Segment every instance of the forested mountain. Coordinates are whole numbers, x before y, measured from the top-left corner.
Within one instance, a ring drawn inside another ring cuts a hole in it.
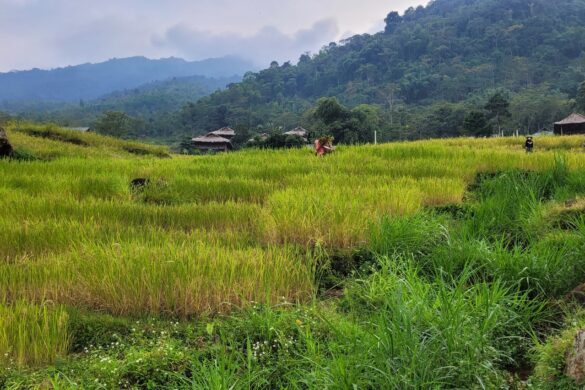
[[[102,63],[92,64],[86,64],[50,70],[42,70],[38,69],[5,73],[0,73],[0,109],[12,109],[13,111],[27,103],[36,102],[43,102],[50,107],[52,102],[72,102],[76,103],[81,99],[86,100],[95,99],[115,91],[132,89],[151,82],[170,79],[176,77],[201,76],[212,78],[227,78],[237,75],[241,76],[246,72],[254,69],[253,64],[236,57],[229,57],[190,62],[176,58],[170,58],[154,60],[143,57],[133,57],[122,59],[113,59]]]
[[[472,120],[478,120],[484,110],[487,119],[493,118],[485,108],[489,97],[497,93],[507,102],[503,117],[508,128],[535,131],[550,125],[551,120],[572,110],[578,86],[585,78],[585,0],[434,0],[425,7],[411,8],[402,15],[394,12],[387,15],[385,31],[372,35],[358,35],[338,43],[331,43],[314,56],[302,55],[297,65],[273,63],[269,69],[246,75],[243,81],[183,108],[179,117],[185,129],[207,130],[227,125],[253,129],[259,127],[291,127],[301,122],[307,126],[316,126],[312,108],[320,97],[334,96],[349,109],[366,103],[379,112],[380,126],[386,138],[412,138],[457,135],[465,132],[465,118],[472,111],[481,111]]]
[[[156,136],[167,136],[172,133],[175,120],[173,114],[181,107],[189,102],[193,102],[218,90],[225,88],[228,84],[240,81],[242,77],[236,76],[225,78],[208,78],[201,76],[191,76],[189,77],[178,77],[167,80],[149,83],[133,89],[114,92],[96,99],[87,101],[81,100],[76,103],[22,103],[14,104],[21,116],[37,121],[51,121],[67,126],[91,126],[102,115],[107,112],[122,112],[134,119],[136,127],[135,131],[141,135]]]

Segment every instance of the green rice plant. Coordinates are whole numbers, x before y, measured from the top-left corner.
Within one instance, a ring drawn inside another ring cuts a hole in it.
[[[57,358],[66,354],[69,348],[68,316],[65,310],[59,306],[54,307],[47,304],[34,305],[21,301],[10,304],[0,304],[0,360],[2,364],[22,366],[27,365],[37,365],[53,363]]]
[[[397,388],[481,387],[486,388],[497,387],[505,382],[500,370],[503,366],[514,363],[517,350],[527,343],[533,325],[543,307],[530,301],[526,295],[506,287],[498,281],[470,283],[470,278],[474,273],[472,269],[467,269],[459,276],[452,279],[438,278],[432,281],[421,277],[419,270],[403,259],[385,258],[381,260],[381,270],[369,277],[349,286],[346,292],[348,310],[359,313],[365,326],[370,329],[371,338],[362,339],[358,351],[362,378],[367,377],[369,386]],[[340,379],[332,379],[336,384]]]
[[[166,158],[170,156],[167,148],[163,147],[130,141],[125,141],[92,133],[84,133],[63,129],[55,125],[42,125],[26,122],[13,122],[8,125],[7,131],[11,140],[16,138],[16,144],[26,139],[27,144],[33,146],[32,153],[47,159],[63,156],[91,156],[100,157],[95,151],[105,152],[114,151],[118,154],[128,155],[147,155]]]
[[[348,188],[324,185],[320,187],[281,191],[273,194],[268,201],[268,207],[270,215],[274,220],[277,232],[277,242],[294,242],[302,244],[313,241],[321,241],[332,247],[345,248],[357,246],[367,241],[367,232],[369,221],[383,215],[401,215],[415,213],[421,206],[421,195],[418,190],[389,185],[372,189]]]
[[[420,257],[425,256],[437,246],[449,240],[449,234],[444,222],[437,216],[422,213],[411,216],[403,217],[399,218],[385,217],[377,224],[372,225],[371,230],[370,249],[380,256],[385,256],[410,257],[408,256]]]
[[[468,220],[468,229],[476,237],[493,237],[497,239],[502,238],[510,244],[525,242],[530,239],[530,230],[526,222],[532,219],[541,212],[542,202],[551,194],[547,179],[535,174],[525,174],[516,171],[512,171],[503,174],[494,179],[483,182],[479,191],[479,202],[472,208],[473,218]]]
[[[124,356],[149,360],[143,365],[116,357],[112,361],[84,360],[92,373],[123,368],[127,386],[143,386],[152,369],[164,369],[156,384],[178,386],[296,388],[381,388],[494,387],[503,383],[502,369],[522,360],[529,332],[547,299],[561,297],[585,276],[582,264],[584,225],[578,215],[562,227],[551,222],[552,201],[577,199],[584,186],[585,153],[577,153],[577,138],[539,138],[535,154],[524,154],[518,139],[463,139],[342,147],[325,159],[316,159],[310,149],[280,151],[250,150],[237,153],[163,159],[167,149],[88,134],[75,134],[53,127],[16,123],[7,129],[13,145],[39,158],[31,161],[1,160],[0,170],[0,296],[7,312],[18,313],[15,302],[41,308],[47,300],[79,309],[121,315],[187,318],[236,312],[241,320],[226,321],[234,328],[205,336],[210,349],[192,356],[197,341],[172,340],[167,346],[182,350],[164,355],[143,345]],[[295,319],[296,310],[253,309],[270,305],[289,308],[292,304],[313,302],[319,280],[317,262],[338,253],[350,254],[370,250],[386,257],[359,280],[344,281],[345,298],[332,298],[313,315]],[[456,220],[424,210],[450,205],[462,209]],[[277,340],[264,359],[254,359],[255,343]],[[480,173],[503,173],[483,182],[470,195],[468,189]],[[138,177],[150,180],[144,188],[132,188],[130,182]],[[62,372],[45,376],[66,383]],[[296,346],[283,348],[291,336]],[[155,363],[170,356],[169,365]]]
[[[85,244],[73,252],[31,261],[0,265],[2,294],[7,300],[26,299],[30,301],[50,300],[69,305],[107,311],[114,314],[135,315],[147,314],[185,317],[205,313],[227,312],[253,301],[272,303],[277,302],[283,297],[293,302],[309,300],[313,295],[314,264],[302,251],[292,247],[276,248],[229,248],[198,241],[190,242],[144,243],[97,245]]]
[[[463,238],[453,238],[448,244],[438,246],[432,250],[431,255],[421,260],[426,269],[447,274],[457,275],[467,266],[472,266],[476,268],[476,278],[488,281],[497,278],[507,286],[517,288],[528,293],[533,297],[538,296],[549,298],[554,298],[563,296],[581,282],[585,276],[585,267],[581,259],[584,253],[584,249],[580,237],[573,235],[551,235],[542,239],[526,248],[517,245],[510,248],[505,240],[494,241],[480,240],[471,237]]]

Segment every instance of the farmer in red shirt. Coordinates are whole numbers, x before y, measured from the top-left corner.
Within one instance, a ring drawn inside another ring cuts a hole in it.
[[[323,156],[333,151],[334,149],[332,145],[333,138],[331,137],[322,137],[315,140],[315,147],[316,155],[319,156]]]

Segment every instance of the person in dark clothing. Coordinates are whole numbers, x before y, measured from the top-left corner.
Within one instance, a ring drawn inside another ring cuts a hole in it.
[[[532,137],[527,137],[525,144],[525,149],[527,153],[531,153],[533,151],[534,147],[534,142]]]

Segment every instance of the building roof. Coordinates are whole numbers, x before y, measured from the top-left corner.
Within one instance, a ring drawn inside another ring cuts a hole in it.
[[[294,135],[302,137],[304,137],[307,135],[308,131],[305,129],[301,127],[298,127],[290,131],[283,133],[286,135]]]
[[[228,127],[224,127],[224,128],[219,129],[208,134],[211,134],[223,137],[234,137],[236,134],[236,132],[232,129]]]
[[[66,130],[75,131],[84,132],[86,132],[90,131],[90,127],[65,127]]]
[[[569,116],[561,121],[555,123],[555,125],[564,125],[581,124],[585,124],[585,116],[582,115],[577,113],[574,113]]]
[[[192,142],[198,143],[219,144],[226,143],[231,144],[231,141],[218,135],[211,133],[208,134],[203,136],[197,137],[192,139]]]

